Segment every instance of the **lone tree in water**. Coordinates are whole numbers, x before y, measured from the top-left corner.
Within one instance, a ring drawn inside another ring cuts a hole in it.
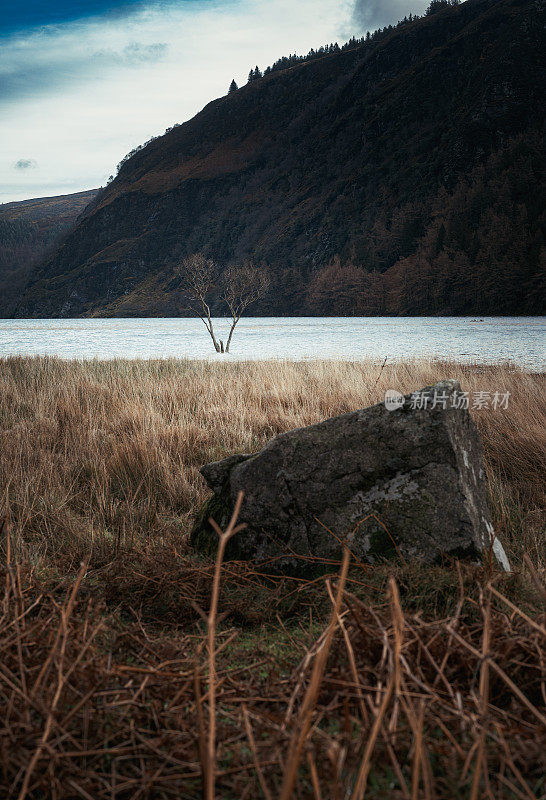
[[[232,321],[225,349],[228,352],[235,327],[246,309],[265,295],[269,289],[270,283],[269,277],[265,271],[250,262],[235,266],[230,266],[223,272],[223,286],[222,297],[229,310]]]
[[[219,272],[217,265],[211,260],[205,258],[202,254],[198,253],[185,258],[179,271],[186,282],[185,296],[188,309],[196,313],[205,325],[212,339],[216,352],[222,352],[221,345],[217,340],[214,332],[209,301],[211,293],[218,284]]]
[[[183,261],[180,271],[186,283],[185,294],[188,308],[198,315],[205,325],[212,339],[215,350],[219,353],[228,353],[234,330],[242,315],[248,307],[266,294],[269,288],[270,282],[266,272],[249,262],[229,267],[221,274],[218,265],[212,260],[205,258],[200,252],[188,257]],[[226,346],[222,339],[217,339],[214,330],[211,312],[211,303],[214,295],[225,303],[232,319]]]

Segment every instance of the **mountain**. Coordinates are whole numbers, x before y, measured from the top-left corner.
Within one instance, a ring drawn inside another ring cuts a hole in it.
[[[133,315],[185,315],[182,278],[176,268],[185,255],[200,251],[224,264],[248,257],[265,266],[271,275],[272,291],[254,310],[260,314],[534,314],[544,311],[544,239],[546,223],[544,196],[544,3],[540,0],[471,0],[454,6],[436,2],[437,12],[398,24],[351,46],[272,71],[206,106],[196,117],[150,142],[122,162],[117,177],[102,190],[58,248],[36,271],[16,312],[22,316]]]
[[[32,271],[33,266],[42,261],[45,255],[74,224],[76,220],[96,194],[97,189],[73,194],[14,202],[0,205],[0,316],[8,313],[18,298]]]

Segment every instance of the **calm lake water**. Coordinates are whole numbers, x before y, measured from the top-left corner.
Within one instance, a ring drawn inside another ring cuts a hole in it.
[[[546,369],[546,317],[428,318],[249,318],[241,319],[234,335],[229,356],[216,355],[205,327],[199,319],[112,319],[0,320],[0,356],[19,354],[51,354],[66,358],[162,358],[166,357],[240,359],[340,359],[357,360],[369,358],[396,360],[420,357],[436,357],[492,363],[508,360],[531,369]],[[227,338],[228,320],[216,320],[218,338]]]

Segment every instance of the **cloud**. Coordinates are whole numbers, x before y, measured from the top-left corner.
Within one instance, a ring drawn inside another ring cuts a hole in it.
[[[356,31],[349,29],[355,0],[203,0],[164,0],[150,5],[139,4],[121,18],[108,15],[20,31],[0,38],[0,201],[57,194],[102,186],[125,154],[154,135],[162,134],[166,128],[191,118],[213,98],[226,94],[232,77],[243,86],[251,66],[258,64],[262,69],[281,56],[294,52],[304,53],[329,41],[343,41]],[[39,171],[11,169],[24,151],[31,153],[40,165]]]
[[[168,43],[157,43],[145,44],[138,42],[132,42],[119,51],[111,50],[100,50],[95,52],[90,58],[103,60],[111,65],[121,65],[136,66],[147,63],[153,63],[162,60],[167,54],[169,47]]]
[[[123,57],[130,63],[154,62],[163,59],[168,51],[169,45],[166,43],[154,43],[146,45],[138,42],[132,42],[123,49]]]
[[[13,164],[13,169],[23,171],[31,169],[36,169],[38,166],[37,162],[33,159],[26,158],[22,158],[18,160]]]
[[[353,23],[359,33],[363,33],[369,30],[372,31],[395,23],[411,13],[422,14],[429,3],[421,0],[389,0],[355,0],[353,12]]]
[[[24,2],[5,2],[2,12],[1,28],[5,31],[15,31],[29,28],[62,23],[80,18],[102,15],[115,16],[128,16],[136,7],[145,5],[143,0],[51,0],[47,2],[40,0],[24,0]],[[150,3],[157,0],[146,0]]]
[[[37,96],[97,78],[108,79],[113,71],[119,68],[149,65],[163,60],[168,52],[169,46],[168,42],[128,40],[132,26],[125,32],[121,21],[100,23],[91,22],[87,24],[76,23],[62,27],[54,26],[31,31],[23,35],[0,38],[0,103],[11,100]]]

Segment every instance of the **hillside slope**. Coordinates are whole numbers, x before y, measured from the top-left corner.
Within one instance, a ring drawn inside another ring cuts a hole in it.
[[[272,291],[255,311],[270,314],[342,314],[539,313],[543,307],[544,230],[543,173],[544,5],[534,0],[470,0],[385,32],[367,43],[268,75],[206,106],[196,117],[155,140],[124,163],[115,179],[98,197],[54,255],[39,269],[16,312],[24,316],[123,315],[173,315],[185,313],[177,264],[187,254],[201,250],[222,262],[249,257],[266,265],[272,276]]]
[[[97,193],[97,189],[66,195],[13,202],[0,205],[0,316],[9,312],[28,279],[34,265],[43,259],[48,249],[53,247],[62,235],[67,232]]]

